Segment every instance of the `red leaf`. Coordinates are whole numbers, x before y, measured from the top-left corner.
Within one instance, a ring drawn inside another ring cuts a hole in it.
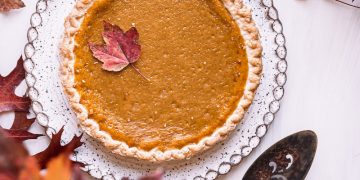
[[[42,178],[41,174],[40,173],[40,168],[38,164],[36,159],[33,157],[29,156],[24,163],[23,167],[19,174],[17,179],[20,180],[41,180]]]
[[[17,178],[12,174],[10,174],[6,172],[0,172],[0,179],[3,180],[13,180]]]
[[[0,12],[5,12],[9,11],[13,9],[18,9],[26,6],[25,5],[21,0],[0,0]]]
[[[6,178],[7,177],[12,179],[16,179],[17,178],[10,178],[12,177],[17,177],[25,162],[28,156],[28,154],[25,148],[19,143],[17,143],[11,139],[7,138],[2,130],[0,128],[0,179]]]
[[[22,81],[25,77],[25,70],[23,67],[23,60],[21,56],[18,61],[17,65],[13,71],[6,77],[4,77],[0,75],[0,87],[1,91],[0,96],[0,112],[15,110],[16,111],[28,111],[31,101],[30,103],[30,98],[26,97],[20,97],[16,96],[14,92],[16,88]]]
[[[12,127],[9,129],[24,129],[28,130],[33,123],[34,123],[35,119],[36,118],[31,119],[27,119],[27,112],[15,112],[15,117]]]
[[[89,43],[89,47],[93,53],[93,56],[99,60],[104,63],[102,67],[104,70],[111,71],[119,71],[126,67],[129,63],[116,41],[117,40],[111,39],[106,39],[106,46],[104,47],[100,45],[96,45],[92,43]]]
[[[36,139],[41,136],[44,136],[41,134],[34,134],[27,131],[33,123],[36,120],[34,119],[27,120],[27,113],[25,112],[15,112],[15,118],[12,127],[9,129],[3,129],[0,125],[0,129],[2,129],[4,133],[7,138],[12,138],[17,141],[20,142],[31,139]]]
[[[135,27],[129,28],[131,29],[124,33],[124,31],[118,26],[104,21],[104,30],[103,37],[105,38],[114,39],[117,41],[125,55],[128,60],[129,63],[133,63],[137,61],[139,59],[141,52],[141,47],[138,43],[139,38],[139,34],[136,28]]]
[[[77,164],[73,164],[72,171],[72,178],[70,179],[77,180],[92,180],[95,178],[91,177],[88,173],[86,173],[79,168],[83,166],[81,166]]]
[[[94,57],[105,64],[101,67],[105,70],[110,71],[120,71],[127,66],[131,64],[134,69],[142,76],[146,79],[150,80],[144,76],[133,64],[139,59],[141,52],[141,47],[138,43],[139,37],[139,33],[135,27],[129,28],[131,29],[124,33],[124,32],[119,26],[111,24],[105,21],[104,22],[104,26],[103,39],[105,43],[105,46],[101,45],[97,45],[93,43],[89,42],[89,47],[92,52]]]
[[[82,136],[82,135],[78,137],[76,136],[67,144],[63,146],[60,144],[61,140],[61,136],[64,130],[64,126],[63,128],[61,128],[59,132],[53,135],[50,143],[48,147],[43,151],[33,156],[39,161],[40,166],[43,170],[46,166],[47,162],[53,158],[64,152],[71,152],[82,145],[83,144],[80,140]]]
[[[4,132],[6,137],[8,138],[12,138],[17,141],[20,142],[31,139],[36,139],[41,136],[44,136],[41,134],[34,134],[29,132],[25,129],[3,129],[2,127],[2,129]]]

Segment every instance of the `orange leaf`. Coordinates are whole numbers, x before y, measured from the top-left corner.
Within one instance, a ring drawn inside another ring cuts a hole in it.
[[[63,146],[61,144],[61,137],[64,130],[64,127],[62,127],[58,133],[53,134],[52,138],[48,147],[43,151],[35,155],[33,155],[38,161],[40,165],[41,169],[44,169],[47,163],[52,159],[60,154],[64,152],[70,153],[75,149],[79,147],[83,144],[80,140],[82,136],[76,136],[67,144]]]
[[[21,171],[19,176],[19,180],[41,180],[42,178],[40,174],[40,167],[37,162],[37,160],[33,157],[29,156],[25,162],[24,166],[25,166],[23,170]]]
[[[70,180],[71,176],[71,162],[69,158],[67,153],[63,153],[49,161],[49,162],[47,165],[47,172],[45,176],[44,175],[44,180]]]

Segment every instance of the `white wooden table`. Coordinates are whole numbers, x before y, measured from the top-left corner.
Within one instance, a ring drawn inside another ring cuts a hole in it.
[[[310,129],[318,134],[319,143],[316,157],[307,179],[312,180],[324,179],[331,180],[343,179],[348,180],[360,180],[360,49],[360,10],[337,3],[333,0],[274,0],[283,23],[287,42],[289,68],[285,96],[282,102],[280,111],[277,116],[268,133],[254,153],[239,166],[234,168],[229,174],[219,179],[240,179],[251,164],[261,153],[275,142],[288,135],[301,130]],[[6,14],[0,14],[0,74],[7,75],[15,66],[17,60],[23,50],[26,39],[26,31],[29,26],[29,18],[35,7],[35,0],[25,0],[26,8]],[[45,136],[36,140],[30,140],[26,142],[32,153],[44,149],[47,145],[48,141]],[[0,117],[1,126],[7,127],[12,123],[8,119],[12,119],[13,113],[2,113]],[[31,132],[42,132],[42,128],[37,125],[33,125]],[[23,84],[18,90],[19,95],[24,92],[25,88]]]

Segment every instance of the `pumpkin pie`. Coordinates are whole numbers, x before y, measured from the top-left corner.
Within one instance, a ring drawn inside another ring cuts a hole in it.
[[[77,0],[74,8],[65,21],[65,31],[60,50],[62,59],[60,71],[63,87],[73,111],[77,116],[84,131],[100,142],[110,151],[119,155],[157,162],[179,159],[186,159],[213,146],[228,136],[242,119],[246,110],[251,104],[260,81],[262,66],[261,58],[262,52],[258,31],[252,18],[251,10],[240,0]],[[136,28],[140,37],[137,41],[141,46],[141,53],[138,61],[134,63],[146,78],[139,75],[135,68],[127,67],[115,72],[102,69],[102,64],[94,55],[89,47],[89,42],[100,44],[104,43],[102,35],[104,30],[104,21],[125,29]]]

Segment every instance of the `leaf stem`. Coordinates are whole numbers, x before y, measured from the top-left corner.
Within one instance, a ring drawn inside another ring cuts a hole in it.
[[[144,75],[143,75],[139,69],[133,64],[135,63],[130,63],[133,68],[144,78],[148,81],[150,81],[150,79],[149,79]]]

